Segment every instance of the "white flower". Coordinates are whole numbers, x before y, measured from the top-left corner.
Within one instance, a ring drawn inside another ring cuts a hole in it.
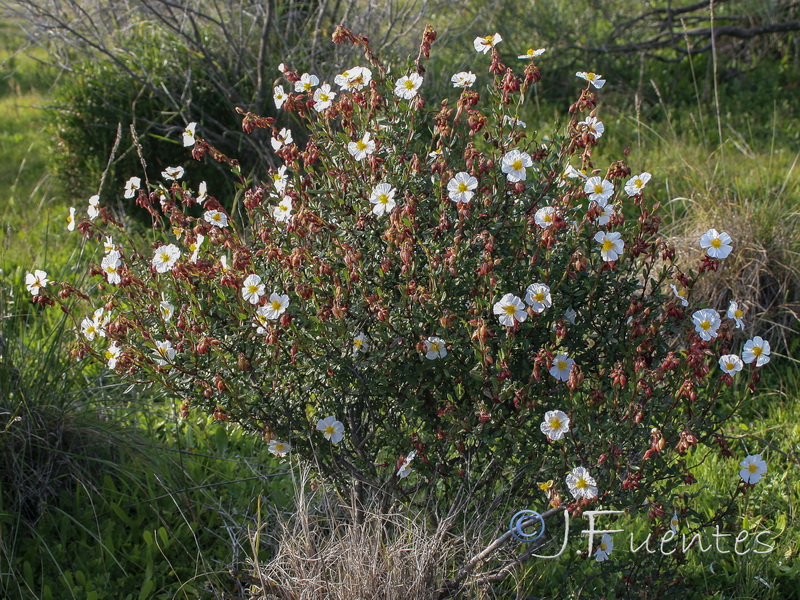
[[[547,206],[541,208],[537,210],[534,217],[536,225],[543,229],[550,227],[553,223],[554,215],[555,217],[556,212],[554,207]]]
[[[532,307],[533,311],[537,313],[541,313],[547,308],[552,306],[552,301],[549,286],[541,283],[536,283],[529,285],[526,291],[525,302]]]
[[[679,525],[679,520],[676,512],[674,512],[672,517],[670,521],[670,528],[672,532],[676,534],[678,533]]]
[[[266,306],[260,306],[256,311],[255,319],[256,321],[252,326],[257,328],[256,330],[258,334],[263,335],[267,333],[267,329],[269,318],[267,317],[268,307]]]
[[[25,277],[25,286],[32,295],[35,296],[39,293],[39,288],[47,287],[47,284],[51,282],[47,277],[47,272],[37,269],[32,273],[28,273]]]
[[[742,370],[743,366],[742,360],[736,354],[728,354],[720,357],[718,362],[721,370],[727,374],[732,376]]]
[[[273,208],[273,216],[277,222],[287,222],[291,217],[293,205],[292,204],[292,198],[289,196],[284,196],[280,203]]]
[[[165,273],[171,270],[181,255],[180,250],[173,244],[163,245],[156,249],[155,254],[152,260],[152,264],[157,273]]]
[[[731,301],[729,307],[727,311],[727,317],[734,320],[736,325],[735,325],[737,329],[744,329],[744,321],[743,323],[744,310],[740,308],[736,302]]]
[[[588,177],[584,171],[575,169],[572,165],[567,165],[563,174],[564,178],[572,179],[577,178],[584,180],[586,180]]]
[[[394,93],[398,96],[403,99],[409,100],[413,98],[417,95],[419,89],[423,82],[423,77],[416,73],[411,74],[400,78],[395,84]]]
[[[288,185],[288,180],[287,167],[283,164],[277,171],[272,174],[273,183],[278,193],[283,193]]]
[[[370,202],[373,204],[372,211],[376,216],[383,216],[390,213],[396,205],[394,198],[396,191],[389,183],[381,183],[374,187],[370,195]]]
[[[742,359],[745,363],[749,364],[755,361],[758,368],[770,362],[770,343],[759,336],[756,336],[745,343],[744,349],[742,353]]]
[[[433,336],[435,337],[430,337],[425,341],[426,353],[426,358],[433,360],[439,358],[444,358],[447,354],[446,343],[443,339]]]
[[[96,336],[101,334],[98,330],[97,325],[93,319],[89,317],[85,317],[81,323],[81,332],[85,338],[91,342]],[[106,335],[104,330],[103,337]]]
[[[74,206],[69,208],[69,213],[66,219],[67,223],[67,229],[70,231],[74,231],[75,227],[75,210]]]
[[[610,554],[613,550],[614,545],[612,538],[609,534],[605,533],[601,536],[601,540],[596,552],[595,553],[595,557],[597,562],[601,562],[607,560]]]
[[[692,314],[692,319],[695,325],[695,330],[703,340],[708,341],[717,337],[717,330],[721,323],[718,313],[711,309],[701,309]]]
[[[591,72],[576,72],[576,76],[583,79],[587,81],[594,87],[598,89],[602,88],[605,83],[605,79],[602,79],[602,75]]]
[[[274,455],[281,458],[285,457],[291,450],[291,443],[275,439],[272,439],[269,444],[268,450]]]
[[[614,190],[613,185],[608,180],[602,179],[598,176],[594,176],[587,179],[584,186],[584,192],[589,195],[589,200],[594,201],[604,207],[608,200],[613,194]]]
[[[107,361],[107,365],[109,369],[115,369],[116,367],[117,360],[123,350],[119,342],[115,341],[105,350],[104,357]]]
[[[112,236],[106,236],[104,242],[104,251],[105,253],[109,253],[115,250],[115,246],[114,245]]]
[[[407,477],[411,472],[410,463],[414,458],[416,454],[416,450],[411,450],[404,460],[401,466],[398,470],[397,475],[400,479]]]
[[[249,274],[243,282],[242,293],[243,298],[251,304],[259,304],[261,296],[265,295],[265,287],[260,277],[255,274]]]
[[[367,156],[372,154],[375,150],[375,142],[370,139],[370,133],[366,132],[361,140],[354,142],[348,142],[348,151],[356,161],[361,161]]]
[[[277,319],[285,312],[289,305],[289,299],[288,295],[280,295],[273,292],[270,296],[269,301],[265,307],[264,313],[267,319],[273,320]]]
[[[196,141],[195,133],[197,124],[196,122],[190,122],[186,127],[182,134],[182,140],[184,147],[188,147],[194,145]]]
[[[748,455],[740,464],[740,476],[746,484],[756,484],[767,471],[767,463],[762,459],[760,454],[756,454],[754,455]]]
[[[184,173],[184,168],[179,166],[177,167],[167,167],[161,174],[163,178],[174,181],[179,179],[183,177]]]
[[[509,115],[503,115],[503,125],[510,125],[513,127],[527,128],[527,124],[521,120],[515,117],[507,116]]]
[[[559,410],[545,412],[544,420],[540,425],[540,430],[550,439],[554,441],[562,439],[564,435],[569,432],[570,419],[565,413]]]
[[[502,41],[502,37],[498,32],[493,35],[488,35],[484,37],[476,37],[473,43],[474,49],[478,52],[486,54],[492,48]]]
[[[354,90],[358,91],[369,85],[371,81],[371,72],[368,68],[362,67],[354,67],[335,77],[334,83],[340,86],[340,88],[347,90]]]
[[[353,356],[360,352],[364,352],[368,349],[367,338],[364,333],[360,333],[354,337],[353,342]]]
[[[161,301],[159,307],[160,313],[165,322],[169,322],[174,314],[174,306],[168,301]]]
[[[501,324],[509,327],[514,326],[516,322],[522,322],[526,320],[528,313],[524,310],[525,306],[521,299],[511,293],[507,293],[498,302],[494,304],[493,310],[494,314],[499,316],[499,320]]]
[[[117,250],[113,250],[105,255],[101,262],[101,267],[107,279],[108,283],[115,284],[119,284],[121,281],[121,277],[117,269],[121,266],[120,254]]]
[[[343,439],[343,435],[344,427],[342,423],[337,420],[334,416],[330,416],[323,419],[319,420],[316,426],[316,429],[323,432],[325,438],[331,441],[332,443],[337,444]]]
[[[159,366],[163,367],[174,360],[176,353],[175,349],[172,348],[172,344],[169,340],[161,342],[155,342],[156,348],[152,351],[155,356],[154,362]]]
[[[519,182],[526,180],[526,173],[525,169],[533,165],[531,157],[528,153],[513,150],[503,156],[501,169],[506,175],[509,182]]]
[[[464,72],[463,71],[455,74],[451,77],[451,81],[454,87],[459,88],[466,88],[470,87],[475,83],[476,79],[476,75],[470,71]]]
[[[714,228],[710,229],[701,237],[700,244],[702,248],[707,249],[707,255],[714,258],[724,259],[729,255],[732,249],[731,242],[731,238],[726,232],[718,233]]]
[[[684,307],[688,305],[686,290],[680,290],[673,284],[669,284],[672,290],[674,295],[679,299]]]
[[[315,103],[313,107],[317,112],[321,112],[331,106],[333,101],[336,97],[336,93],[332,91],[330,85],[325,83],[314,92],[313,99]]]
[[[565,354],[560,353],[555,356],[549,372],[555,379],[566,382],[569,378],[575,362],[574,360],[570,358]]]
[[[222,255],[220,258],[219,262],[220,262],[221,269],[223,273],[228,271],[227,259],[227,255]]]
[[[275,104],[277,109],[281,109],[282,106],[288,97],[286,94],[282,85],[274,86],[273,92],[274,92],[273,96]]]
[[[196,197],[196,201],[200,206],[206,200],[208,196],[207,191],[207,185],[205,181],[202,181],[198,187],[198,196]]]
[[[586,127],[586,131],[590,134],[596,139],[602,136],[604,132],[604,124],[595,117],[588,116],[584,121],[580,121],[577,125],[582,125]]]
[[[607,225],[610,221],[615,212],[615,206],[612,204],[608,204],[601,206],[604,213],[597,218],[597,223],[599,226],[603,226]]]
[[[633,197],[640,193],[651,178],[651,174],[647,172],[644,172],[640,174],[632,177],[626,183],[624,188],[629,197]]]
[[[473,176],[466,172],[458,172],[448,183],[447,188],[449,198],[457,203],[469,203],[474,194],[474,190],[478,187],[478,180]]]
[[[564,317],[567,321],[573,325],[575,324],[575,320],[577,316],[577,315],[576,311],[571,308],[569,308],[564,311]]]
[[[535,49],[529,48],[525,54],[518,56],[518,59],[532,59],[537,57],[543,54],[546,50],[545,48]]]
[[[293,139],[291,131],[287,128],[282,128],[276,136],[271,137],[270,141],[274,151],[278,151],[284,146],[293,143]]]
[[[205,238],[202,234],[198,234],[195,241],[189,244],[189,251],[191,252],[190,259],[190,263],[196,263],[198,258],[200,248]]]
[[[137,190],[140,188],[141,180],[139,177],[132,177],[126,182],[125,187],[124,198],[129,199],[133,198]]]
[[[575,499],[579,499],[583,498],[590,499],[597,497],[598,493],[595,480],[590,475],[588,471],[583,467],[575,467],[566,477],[566,483],[571,493]]]
[[[99,214],[99,199],[100,199],[98,195],[94,195],[89,198],[89,205],[87,209],[87,213],[90,219],[90,220],[94,220]]]
[[[318,77],[312,74],[304,73],[300,78],[300,80],[295,82],[295,92],[309,92],[311,89],[319,84],[319,80]]]
[[[623,252],[624,250],[624,242],[621,238],[621,234],[617,232],[597,232],[594,237],[595,241],[601,244],[601,255],[603,260],[607,262],[616,261]]]
[[[223,213],[217,210],[210,210],[204,213],[204,220],[212,225],[222,228],[228,226],[228,220],[227,216]]]

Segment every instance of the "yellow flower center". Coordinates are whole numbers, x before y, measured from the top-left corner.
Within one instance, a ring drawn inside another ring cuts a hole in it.
[[[749,464],[748,467],[748,471],[751,473],[756,473],[758,469],[758,466],[755,464]]]
[[[368,145],[364,142],[360,140],[356,143],[357,150],[363,151],[366,150],[367,146]]]
[[[195,252],[193,251],[197,250],[197,244],[195,243],[193,243],[189,245],[189,247],[190,251]]]
[[[273,310],[280,310],[281,308],[281,304],[280,302],[276,300],[271,303]]]
[[[594,73],[592,72],[588,72],[590,73],[587,73],[587,78],[589,81],[593,81],[598,76]]]
[[[106,272],[109,273],[116,273],[116,268],[110,265],[106,267]],[[40,285],[42,284],[38,284],[36,285]]]
[[[580,478],[577,482],[576,484],[576,488],[580,489],[584,489],[588,487],[588,483],[584,478]]]
[[[550,480],[544,483],[540,483],[539,486],[540,490],[545,491],[547,491],[553,487],[553,482],[554,481]]]
[[[110,359],[113,357],[113,353],[111,352],[112,351],[106,350],[104,354],[104,356],[106,359]]]
[[[504,310],[508,315],[513,316],[516,314],[516,306],[514,305],[508,305],[504,307]]]
[[[248,288],[248,292],[251,294],[256,294],[258,291],[258,286],[256,285],[249,285]]]
[[[327,94],[322,93],[319,97],[321,102],[328,102],[330,98],[329,97]]]
[[[523,168],[522,161],[521,159],[517,159],[519,160],[514,161],[512,165],[513,170],[518,171],[522,169]]]
[[[683,290],[679,290],[676,292],[679,297],[684,298],[685,296],[685,291]]]
[[[484,38],[484,43],[491,46],[493,43],[493,35],[489,35]]]
[[[563,360],[559,360],[557,363],[557,369],[560,371],[566,370],[568,365],[568,363],[567,362]]]
[[[700,327],[704,330],[706,331],[710,329],[711,325],[710,321],[706,320],[705,320],[700,323]]]
[[[221,214],[219,213],[215,214],[214,214],[212,218],[213,220],[218,222],[221,221]]]
[[[761,347],[755,346],[752,348],[752,352],[754,356],[758,357],[763,354],[763,350]]]
[[[555,418],[552,418],[550,424],[550,428],[555,430],[561,428],[562,424],[561,420],[557,417],[553,417]]]
[[[335,432],[335,430],[333,426],[327,426],[325,430],[325,433],[329,435],[333,435]]]
[[[600,545],[600,549],[603,551],[606,551],[608,547],[606,543],[601,543]]]
[[[534,299],[538,302],[543,302],[545,298],[544,294],[541,292],[539,292],[534,295]]]
[[[734,311],[734,314],[736,318],[742,318],[744,314],[744,312],[740,309],[738,309]]]
[[[545,213],[544,216],[543,220],[547,223],[551,223],[552,221],[552,217],[550,213]]]
[[[610,240],[608,239],[603,240],[602,249],[603,252],[608,252],[614,249],[614,243]]]
[[[70,215],[68,215],[67,218],[67,222],[70,223],[73,221],[73,217]]]
[[[469,191],[469,189],[466,183],[462,182],[461,181],[458,185],[458,192],[460,193],[464,193],[468,191]]]
[[[603,186],[600,184],[598,184],[594,186],[594,190],[595,194],[602,194],[603,192]]]
[[[360,348],[363,344],[363,340],[359,339],[355,339],[354,342],[354,344],[355,346]]]
[[[727,362],[725,366],[726,366],[726,369],[730,371],[735,369],[735,365],[736,366],[734,362]]]
[[[280,453],[285,451],[285,445],[279,443],[275,445],[275,451]]]
[[[711,241],[711,246],[717,249],[721,248],[722,242],[720,238],[716,238]]]
[[[311,83],[309,82],[304,82],[303,84],[303,88],[306,92],[307,91],[311,89]]]
[[[534,51],[531,47],[526,53],[527,55],[532,57],[534,55]]]
[[[162,262],[168,262],[170,258],[169,254],[168,254],[164,252],[164,253],[161,254],[161,258]]]
[[[380,194],[378,198],[379,203],[384,205],[388,204],[389,200],[388,195],[386,194]]]
[[[88,334],[92,334],[96,332],[96,330],[94,326],[91,325],[87,327],[86,331]]]
[[[414,87],[414,82],[411,80],[409,79],[405,81],[404,85],[407,90],[412,90]]]
[[[440,349],[439,344],[434,342],[435,343],[431,343],[430,350],[434,352],[439,352]]]

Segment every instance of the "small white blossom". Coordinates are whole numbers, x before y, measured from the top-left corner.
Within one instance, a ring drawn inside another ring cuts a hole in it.
[[[90,220],[94,220],[99,214],[99,195],[94,195],[89,198],[89,204],[87,210],[87,215],[89,216]]]
[[[736,354],[728,354],[720,357],[718,362],[721,370],[727,374],[732,376],[742,370],[743,366],[742,360]]]
[[[760,454],[756,454],[754,455],[749,455],[738,465],[741,467],[740,476],[745,483],[752,484],[756,484],[767,471],[767,463],[762,459]]]
[[[550,227],[553,223],[556,212],[554,207],[547,206],[538,209],[534,216],[536,225],[543,229]]]
[[[152,264],[157,273],[165,273],[171,270],[181,255],[179,248],[173,244],[163,245],[156,249],[155,254],[152,260]]]
[[[623,254],[624,250],[624,242],[621,238],[621,234],[617,232],[597,232],[594,237],[594,240],[601,245],[601,256],[604,261],[609,262],[618,260],[619,256]]]
[[[577,124],[585,127],[587,132],[591,135],[596,139],[602,136],[605,130],[604,124],[595,117],[588,116],[584,121],[581,121]]]
[[[288,295],[280,295],[273,292],[270,296],[268,303],[266,304],[264,313],[267,319],[272,320],[278,319],[286,310],[289,305],[289,299]]]
[[[409,100],[413,98],[417,95],[419,89],[423,82],[423,77],[416,73],[411,73],[410,75],[402,77],[395,83],[394,94],[403,99]]]
[[[184,173],[184,168],[179,166],[177,167],[168,167],[161,173],[162,177],[168,180],[174,181],[179,179],[183,177]]]
[[[194,145],[196,141],[196,135],[195,135],[197,124],[196,122],[192,122],[187,125],[182,134],[182,140],[184,147],[188,147]]]
[[[719,233],[713,228],[707,231],[701,238],[700,242],[701,248],[707,249],[707,255],[713,258],[723,259],[727,257],[732,250],[731,241],[731,237],[725,232]]]
[[[458,172],[448,183],[447,187],[449,199],[457,203],[469,203],[474,195],[474,191],[478,186],[478,180],[473,176],[466,172]]]
[[[710,341],[718,336],[717,330],[721,323],[718,313],[711,309],[701,309],[692,314],[692,318],[696,331],[704,341]]]
[[[554,441],[561,440],[565,434],[569,432],[570,419],[565,413],[559,410],[547,411],[543,421],[540,425],[540,430],[550,439]]]
[[[113,250],[105,255],[101,262],[101,267],[109,284],[119,284],[121,281],[121,276],[118,271],[119,268],[122,264],[120,257],[120,252]]]
[[[763,339],[758,335],[746,342],[742,354],[742,358],[743,362],[749,364],[755,361],[756,367],[760,367],[766,364],[770,361],[770,354],[771,350],[769,342]]]
[[[606,82],[602,77],[602,75],[591,72],[577,72],[575,76],[581,78],[589,82],[594,88],[598,89],[602,88]]]
[[[570,358],[565,354],[560,353],[555,356],[549,372],[553,377],[560,381],[568,381],[575,362],[574,360]]]
[[[595,481],[584,467],[576,467],[566,476],[566,483],[570,492],[576,500],[583,499],[592,499],[598,496],[598,489]]]
[[[735,321],[735,328],[744,330],[744,324],[743,320],[744,314],[744,310],[735,302],[731,300],[729,307],[727,311],[727,317]]]
[[[295,92],[309,92],[312,88],[317,86],[319,83],[318,77],[312,74],[304,73],[300,78],[300,80],[295,82]]]
[[[394,198],[396,191],[389,183],[381,183],[374,187],[370,195],[370,203],[373,204],[372,213],[378,216],[383,216],[389,214],[396,205]]]
[[[140,187],[141,181],[140,177],[131,177],[125,184],[124,198],[129,199],[133,198],[136,193]]]
[[[274,455],[281,458],[285,457],[291,450],[291,443],[275,439],[272,439],[269,444],[268,450]]]
[[[280,203],[273,208],[273,216],[277,222],[287,222],[291,218],[293,205],[292,204],[292,198],[289,196],[284,196]]]
[[[587,179],[584,186],[584,192],[589,195],[589,200],[596,202],[602,206],[605,205],[614,192],[614,188],[610,181],[594,176]]]
[[[292,144],[293,142],[292,132],[287,128],[282,128],[277,135],[273,136],[270,141],[273,149],[276,152],[286,145]]]
[[[439,358],[444,358],[447,354],[446,343],[443,339],[433,336],[435,337],[430,337],[424,342],[426,350],[426,358],[433,360]]]
[[[273,92],[273,96],[275,104],[277,109],[281,109],[288,97],[284,90],[283,86],[279,85],[274,87]]]
[[[315,103],[313,107],[317,112],[321,112],[330,107],[337,94],[332,91],[330,85],[325,83],[314,92],[313,99]]]
[[[475,83],[476,79],[476,75],[470,71],[464,72],[463,71],[455,74],[451,77],[451,82],[453,85],[453,87],[460,88],[469,88]]]
[[[525,306],[521,299],[511,293],[506,293],[493,307],[493,313],[499,317],[499,320],[502,325],[512,327],[518,322],[524,322],[528,315],[525,310]]]
[[[316,429],[322,432],[325,438],[334,444],[338,444],[343,439],[344,425],[333,416],[330,416],[318,421]]]
[[[228,219],[226,215],[220,211],[216,210],[209,210],[204,213],[204,220],[214,226],[222,228],[228,226]]]
[[[348,151],[356,161],[360,161],[374,153],[376,146],[374,140],[370,140],[370,133],[366,132],[362,138],[362,139],[354,142],[352,141],[348,143]]]
[[[532,307],[533,311],[537,313],[541,313],[552,305],[552,301],[549,286],[541,283],[534,283],[528,287],[526,291],[525,302]]]
[[[629,197],[633,197],[641,193],[647,183],[651,178],[651,174],[647,172],[644,172],[640,174],[632,177],[626,183],[624,188]]]
[[[411,472],[410,464],[416,455],[416,450],[411,450],[404,460],[401,466],[398,470],[397,475],[400,479],[407,477]]]
[[[261,296],[265,295],[265,286],[262,282],[261,278],[256,274],[250,274],[245,279],[241,290],[243,298],[251,304],[259,304]]]
[[[489,35],[475,38],[473,44],[475,51],[486,54],[492,48],[502,41],[502,37],[498,32],[493,35]]]
[[[509,182],[516,182],[525,181],[526,177],[526,168],[531,167],[533,163],[529,153],[513,150],[503,155],[501,169],[506,175]]]
[[[66,219],[67,223],[67,229],[70,231],[74,231],[75,227],[75,213],[76,209],[70,206],[68,215]]]
[[[518,55],[518,59],[532,59],[537,57],[543,54],[546,50],[545,48],[535,49],[529,48],[526,53],[522,55]]]
[[[162,367],[166,366],[173,361],[176,355],[176,350],[172,347],[172,343],[167,340],[162,342],[156,341],[155,343],[156,347],[153,351],[154,357],[155,355],[154,361],[157,365]]]

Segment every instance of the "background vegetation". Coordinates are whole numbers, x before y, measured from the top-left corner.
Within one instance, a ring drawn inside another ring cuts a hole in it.
[[[238,48],[224,42],[225,32],[206,19],[191,46],[177,24],[192,25],[188,8],[170,21],[159,2],[81,3],[96,24],[94,49],[55,23],[49,2],[8,2],[0,31],[0,270],[0,596],[10,598],[148,598],[245,597],[248,582],[244,560],[252,554],[246,530],[265,523],[263,541],[275,530],[261,506],[292,507],[291,480],[260,439],[244,436],[234,427],[197,413],[183,417],[174,402],[149,390],[121,390],[110,377],[71,358],[71,338],[57,314],[38,315],[21,284],[26,271],[45,264],[51,272],[71,270],[82,247],[64,228],[67,207],[83,205],[97,189],[115,141],[118,122],[125,137],[134,124],[151,176],[167,164],[193,164],[173,141],[187,120],[199,120],[204,134],[245,159],[255,178],[272,159],[265,147],[249,146],[239,137],[234,103],[271,114],[270,93],[278,61],[325,76],[351,65],[352,56],[334,54],[328,40],[331,23],[341,21],[377,40],[382,55],[414,56],[423,23],[433,22],[444,48],[427,68],[441,87],[425,93],[431,108],[447,88],[447,79],[470,59],[472,37],[500,31],[505,39],[502,50],[509,63],[529,46],[549,48],[540,63],[545,78],[523,116],[531,129],[549,124],[575,90],[574,71],[592,69],[607,76],[610,90],[603,94],[604,156],[630,147],[630,165],[653,173],[660,200],[669,206],[674,237],[693,241],[711,218],[723,225],[746,249],[705,292],[718,304],[727,297],[746,298],[754,332],[780,343],[766,374],[768,391],[747,402],[730,437],[743,451],[764,453],[771,469],[741,511],[741,527],[773,530],[778,549],[760,562],[693,554],[682,571],[701,595],[722,598],[789,598],[797,595],[800,486],[796,477],[800,439],[797,315],[800,290],[800,192],[798,186],[800,49],[796,29],[770,32],[768,28],[798,21],[796,2],[716,0],[715,26],[765,30],[749,37],[719,36],[709,49],[710,37],[684,32],[711,27],[708,4],[665,22],[667,2],[467,2],[455,16],[445,2],[374,3],[324,3],[276,1],[232,4],[255,18],[229,35],[242,41]],[[537,562],[519,576],[521,594],[542,597],[578,592],[556,561]],[[708,460],[697,473],[704,486],[700,509],[713,514],[737,469]],[[122,139],[101,193],[104,202],[118,200],[121,184],[140,163],[128,137]],[[663,47],[613,47],[646,44],[664,31],[673,32]],[[181,6],[205,11],[211,3],[185,2]],[[87,24],[79,15],[64,13],[62,21]],[[243,23],[224,13],[219,23]],[[686,57],[687,39],[699,52]],[[257,28],[271,13],[270,29]]]

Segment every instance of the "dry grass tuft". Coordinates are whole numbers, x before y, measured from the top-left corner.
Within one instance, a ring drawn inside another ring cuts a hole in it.
[[[454,533],[455,515],[451,513],[434,527],[427,525],[420,515],[382,509],[377,499],[362,506],[353,496],[348,503],[322,485],[312,492],[307,492],[306,473],[296,487],[296,513],[279,517],[275,541],[275,556],[265,564],[253,560],[253,578],[249,598],[253,600],[277,599],[282,600],[431,600],[447,597],[479,599],[493,597],[492,591],[465,588],[445,594],[443,590],[447,581],[467,555],[472,555],[478,547],[479,539],[468,543],[465,537]],[[263,527],[251,537],[254,557],[261,542]]]

